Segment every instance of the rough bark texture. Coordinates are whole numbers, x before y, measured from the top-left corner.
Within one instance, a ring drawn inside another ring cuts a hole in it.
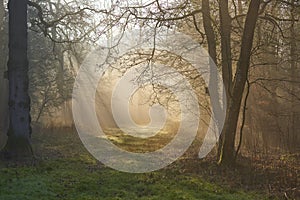
[[[241,48],[235,76],[232,89],[232,95],[229,99],[227,114],[223,130],[224,138],[224,142],[221,154],[220,163],[223,165],[231,165],[234,163],[235,143],[235,139],[238,120],[242,97],[246,82],[250,63],[251,50],[252,50],[254,34],[259,11],[260,4],[260,0],[251,0],[245,22],[244,29],[241,44]]]
[[[30,143],[31,128],[30,124],[31,120],[30,113],[30,99],[28,93],[29,80],[28,79],[28,69],[27,46],[27,0],[9,0],[9,56],[8,67],[9,89],[9,109],[10,121],[8,133],[8,139],[5,150],[8,156],[15,158],[22,158],[32,154]]]
[[[4,77],[6,73],[7,69],[6,65],[7,63],[7,54],[8,50],[7,41],[7,25],[4,18],[5,16],[5,11],[4,7],[3,0],[0,0],[0,50],[1,54],[0,59],[0,148],[1,150],[4,146],[6,142],[7,138],[6,133],[7,135],[8,123],[8,82],[6,78]]]

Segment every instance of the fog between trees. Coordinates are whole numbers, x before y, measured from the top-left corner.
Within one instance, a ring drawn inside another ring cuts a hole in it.
[[[31,111],[32,124],[48,127],[73,127],[71,108],[71,94],[74,80],[77,72],[86,55],[96,44],[102,34],[109,38],[113,32],[122,32],[123,28],[132,28],[136,26],[154,28],[165,27],[175,29],[191,36],[207,49],[222,74],[229,102],[228,115],[226,123],[231,126],[225,128],[230,136],[231,144],[227,144],[228,160],[232,159],[242,132],[241,146],[244,153],[249,152],[254,154],[258,152],[298,152],[300,118],[299,87],[299,2],[294,0],[288,1],[219,1],[201,1],[165,1],[142,2],[138,5],[131,1],[119,3],[112,1],[112,6],[107,5],[106,9],[91,1],[71,1],[67,3],[59,1],[48,1],[34,2],[28,7],[29,19],[29,33],[28,46]],[[0,89],[1,93],[0,100],[0,146],[4,146],[8,124],[7,109],[8,102],[7,98],[8,92],[5,76],[7,57],[7,12],[1,1],[1,28]],[[132,107],[132,116],[138,123],[145,124],[149,122],[148,111],[149,105],[167,98],[172,99],[174,103],[169,103],[171,112],[175,117],[169,118],[170,128],[178,125],[176,114],[178,110],[172,110],[177,101],[172,96],[168,96],[170,92],[161,88],[148,87],[146,93],[142,94],[142,89],[132,98],[134,103],[140,102],[139,107]],[[113,69],[99,85],[106,87],[96,95],[99,122],[108,128],[116,128],[110,109],[110,97],[113,83],[123,74],[126,67],[119,69]],[[212,111],[209,105],[209,96],[206,92],[201,77],[191,81],[194,86],[199,93],[199,100],[204,114],[201,122],[202,128],[199,132],[205,133],[208,116]],[[166,96],[156,97],[153,89],[160,89]],[[163,62],[169,63],[158,56],[151,59]],[[187,69],[193,74],[191,68],[176,68],[183,71]],[[224,148],[223,138],[219,145]],[[250,37],[253,30],[253,41]],[[229,108],[233,104],[238,107]],[[190,74],[184,74],[189,78]],[[243,83],[239,84],[241,78]],[[162,100],[163,105],[167,104]]]

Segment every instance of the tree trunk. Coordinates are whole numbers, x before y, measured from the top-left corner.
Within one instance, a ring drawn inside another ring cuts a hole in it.
[[[210,56],[210,78],[209,84],[210,92],[211,96],[219,96],[218,85],[214,83],[218,83],[218,73],[217,69],[218,68],[211,66],[215,64],[216,66],[218,65],[217,54],[217,50],[216,37],[212,24],[209,0],[203,0],[202,2],[202,6],[203,24],[206,35],[207,42],[208,46],[208,52]],[[216,104],[218,105],[212,106],[213,112],[214,113],[223,113],[222,108],[220,104]],[[218,149],[222,146],[223,140],[223,136],[221,135],[219,139],[219,142]]]
[[[255,29],[259,11],[260,4],[260,0],[251,0],[246,18],[242,39],[239,59],[237,64],[237,68],[233,84],[232,90],[232,94],[231,98],[228,98],[229,103],[227,109],[227,115],[225,120],[225,124],[223,128],[222,134],[224,134],[224,142],[222,150],[220,157],[220,164],[225,165],[231,165],[234,163],[235,143],[235,139],[238,120],[243,93],[248,75],[248,71],[250,63],[251,52],[252,48]]]
[[[6,65],[7,63],[7,56],[8,50],[7,39],[7,25],[5,19],[5,11],[4,7],[3,0],[0,0],[0,50],[1,54],[0,59],[0,149],[2,149],[6,143],[7,138],[8,120],[8,82],[5,76],[7,69]]]
[[[226,93],[227,103],[226,108],[227,106],[228,109],[231,96],[232,82],[232,63],[231,42],[231,18],[229,14],[228,0],[219,0],[219,7],[220,23],[221,43],[222,67],[222,74],[223,82]],[[220,157],[221,155],[222,149],[224,144],[225,136],[222,131],[222,133],[220,137],[217,152],[217,156]]]
[[[232,63],[231,42],[231,18],[229,14],[228,0],[219,0],[219,8],[220,18],[221,40],[221,44],[222,64],[222,73],[224,85],[226,92],[227,98],[230,98],[232,94],[231,95],[232,83]]]
[[[297,100],[295,96],[297,95],[297,91],[295,85],[297,81],[297,74],[298,76],[297,69],[297,60],[298,60],[297,55],[297,51],[296,30],[296,25],[295,20],[296,22],[295,15],[295,0],[292,0],[292,7],[290,12],[291,14],[291,19],[292,19],[290,27],[290,47],[291,67],[291,76],[292,84],[291,91],[292,95],[291,96],[291,117],[290,121],[291,123],[290,136],[288,139],[288,150],[291,152],[295,151],[297,144],[298,140],[297,136],[299,132],[298,131],[296,125],[297,127]]]
[[[10,121],[8,133],[8,140],[5,149],[5,151],[9,157],[20,159],[32,155],[30,140],[31,132],[31,128],[30,124],[31,120],[30,113],[30,98],[28,94],[29,81],[28,78],[28,69],[27,46],[27,0],[9,0],[9,56],[8,67],[9,89],[9,109]]]

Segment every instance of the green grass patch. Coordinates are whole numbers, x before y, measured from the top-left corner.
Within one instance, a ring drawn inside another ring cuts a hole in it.
[[[181,171],[179,166],[170,167],[154,172],[142,174],[133,174],[120,172],[104,166],[92,157],[85,149],[82,145],[76,134],[72,133],[35,134],[33,141],[35,151],[39,159],[33,164],[27,165],[23,165],[7,162],[0,164],[0,200],[44,200],[58,199],[83,200],[178,200],[222,200],[250,200],[267,199],[266,197],[252,192],[247,192],[231,188],[206,181],[199,175],[195,173],[185,173]]]
[[[141,199],[167,199],[174,200],[209,199],[213,200],[222,199],[250,199],[264,199],[263,197],[256,194],[233,190],[207,182],[194,174],[177,174],[173,171],[162,170],[157,172],[142,174],[132,174],[120,172],[104,167],[96,162],[92,163],[90,160],[74,159],[68,159],[67,158],[54,160],[43,160],[33,166],[3,167],[0,170],[0,199],[3,200],[29,199],[27,200],[42,199],[72,199],[76,200],[111,199],[124,199],[128,200]]]

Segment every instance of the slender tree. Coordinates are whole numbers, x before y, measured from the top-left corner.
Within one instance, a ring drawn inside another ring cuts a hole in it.
[[[259,15],[259,11],[261,0],[251,0],[246,17],[241,43],[240,54],[237,65],[237,67],[232,87],[229,87],[230,89],[228,101],[227,113],[223,130],[224,138],[223,146],[220,159],[220,163],[223,165],[231,165],[234,163],[235,143],[236,132],[242,99],[245,86],[247,80],[250,63],[250,60],[253,43],[254,35],[256,24]],[[228,62],[226,54],[222,59],[226,59],[226,63]],[[230,50],[226,48],[221,50],[223,51]],[[226,46],[229,45],[224,42]],[[228,6],[226,5],[220,5],[223,6]]]

